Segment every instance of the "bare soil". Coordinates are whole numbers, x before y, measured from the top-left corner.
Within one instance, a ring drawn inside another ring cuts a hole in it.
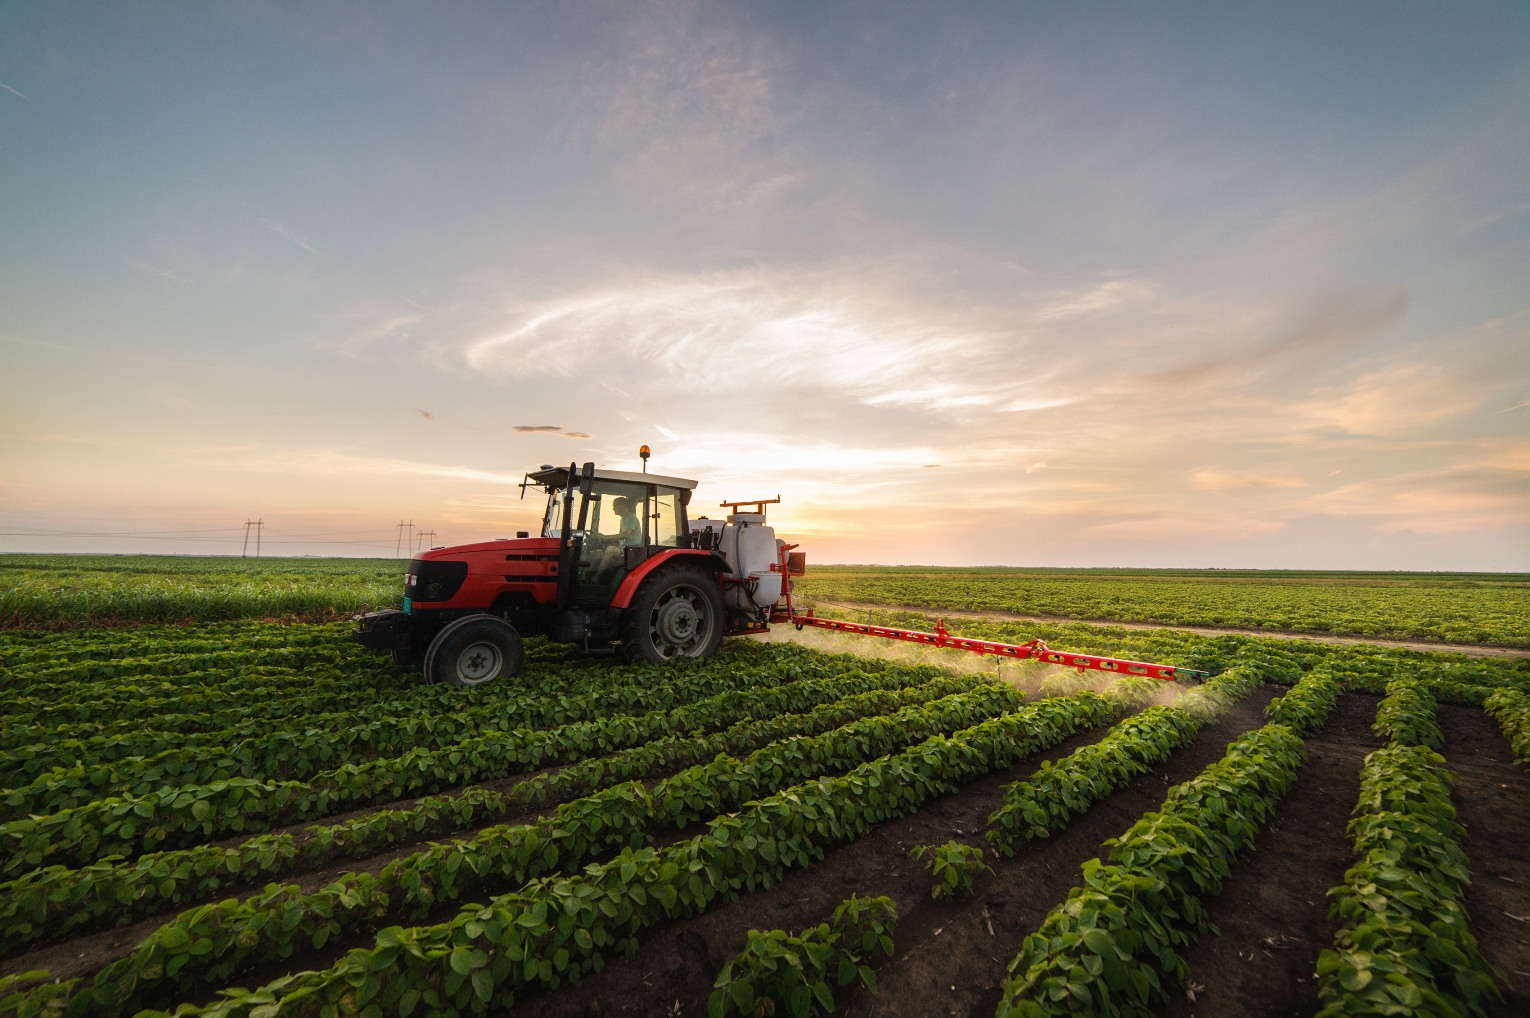
[[[1370,730],[1379,698],[1360,694],[1342,695],[1323,730],[1306,740],[1309,761],[1258,836],[1255,850],[1239,858],[1220,896],[1208,902],[1208,916],[1221,934],[1205,936],[1183,953],[1190,970],[1190,985],[1177,989],[1160,1013],[1165,1018],[1219,1018],[1223,1016],[1310,1016],[1319,1009],[1314,967],[1320,951],[1331,946],[1337,924],[1329,920],[1328,890],[1341,884],[1354,855],[1345,827],[1358,799],[1360,772],[1365,754],[1384,745]]]
[[[1002,803],[1002,787],[1104,735],[1104,728],[1081,734],[1007,771],[988,776],[850,845],[831,850],[821,862],[790,874],[774,887],[646,932],[634,958],[612,960],[603,972],[551,993],[530,993],[517,1002],[516,1012],[562,1018],[615,1015],[703,1015],[717,972],[744,947],[748,929],[799,929],[828,920],[837,904],[851,894],[891,896],[899,906],[896,955],[879,966],[880,993],[841,990],[842,1014],[894,1017],[991,1014],[998,1003],[1006,967],[1024,940],[1078,882],[1080,864],[1103,853],[1102,844],[1159,804],[1168,785],[1187,780],[1221,756],[1231,739],[1264,723],[1263,706],[1282,689],[1268,686],[1241,702],[1163,765],[1100,802],[1055,837],[1029,842],[1013,859],[991,860],[996,872],[978,880],[974,899],[956,904],[931,900],[929,873],[906,855],[912,846],[956,840],[982,846],[987,816]],[[1318,953],[1333,942],[1326,891],[1340,884],[1352,858],[1345,826],[1356,799],[1362,757],[1382,743],[1369,731],[1378,698],[1345,693],[1323,731],[1307,740],[1309,762],[1258,837],[1257,848],[1239,860],[1221,895],[1207,903],[1220,935],[1207,935],[1184,952],[1191,972],[1189,987],[1174,987],[1163,1018],[1312,1015],[1318,1007],[1313,971]],[[1490,1018],[1530,1014],[1530,855],[1523,843],[1530,826],[1530,775],[1515,764],[1500,729],[1477,708],[1440,705],[1448,761],[1459,774],[1455,797],[1474,870],[1467,904],[1482,951],[1508,977],[1505,999],[1489,1007]],[[47,948],[5,963],[0,972],[47,968],[57,975],[88,973],[127,953],[163,920],[156,919]],[[374,932],[367,930],[238,980],[251,987],[289,971],[325,966],[351,947],[370,945]],[[307,874],[300,882],[315,886],[345,870],[375,870],[411,848],[402,846],[385,854]],[[459,903],[444,903],[436,920],[456,913]]]
[[[1465,848],[1471,863],[1472,883],[1464,896],[1473,931],[1483,956],[1502,970],[1508,979],[1504,1000],[1488,1007],[1490,1018],[1530,1015],[1530,777],[1523,766],[1515,765],[1509,743],[1498,725],[1479,708],[1440,704],[1436,715],[1445,738],[1444,755],[1458,776],[1453,795],[1459,821],[1467,829]]]
[[[1176,752],[1166,765],[1099,803],[1055,837],[1031,843],[1011,859],[996,861],[995,874],[979,880],[973,901],[951,905],[930,899],[930,875],[906,854],[911,847],[956,839],[981,846],[988,815],[1002,803],[1002,787],[1028,776],[1043,759],[1056,759],[1104,735],[1103,729],[1080,735],[1007,771],[992,774],[910,816],[883,825],[866,838],[828,852],[822,862],[791,874],[772,888],[648,932],[633,960],[615,960],[601,973],[553,993],[530,994],[517,1002],[517,1012],[563,1018],[628,1014],[702,1015],[721,964],[743,949],[748,929],[799,929],[828,920],[837,904],[851,894],[892,896],[900,910],[895,955],[879,968],[880,993],[851,995],[846,1014],[890,1016],[991,1014],[998,1002],[1005,965],[1025,939],[1077,881],[1079,865],[1100,853],[1100,842],[1125,830],[1144,812],[1158,806],[1168,785],[1186,780],[1222,755],[1231,739],[1264,723],[1262,708],[1278,690],[1267,687],[1234,706],[1219,723],[1204,728],[1195,743]]]

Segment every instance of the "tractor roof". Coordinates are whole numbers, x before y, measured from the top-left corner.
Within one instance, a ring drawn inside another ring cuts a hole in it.
[[[611,470],[597,467],[594,472],[595,478],[600,479],[658,485],[689,490],[694,490],[699,482],[693,480],[654,474]],[[547,488],[565,488],[568,480],[568,467],[544,467],[538,471],[528,472],[526,476],[529,482]]]

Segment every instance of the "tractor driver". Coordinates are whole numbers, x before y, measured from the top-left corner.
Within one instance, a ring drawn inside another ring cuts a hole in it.
[[[633,499],[627,496],[618,496],[611,501],[612,509],[620,521],[616,540],[603,550],[595,564],[594,576],[605,577],[612,575],[623,566],[625,548],[641,546],[643,542],[641,523],[635,510]]]
[[[631,498],[627,496],[619,496],[613,500],[612,507],[618,516],[620,523],[617,546],[621,548],[642,545],[641,526]]]

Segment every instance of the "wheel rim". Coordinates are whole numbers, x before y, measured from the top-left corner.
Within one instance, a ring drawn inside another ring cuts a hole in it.
[[[679,584],[665,591],[657,600],[650,616],[649,637],[656,651],[664,658],[683,656],[698,656],[703,653],[710,639],[714,622],[704,595],[701,591],[687,584]]]
[[[503,661],[503,656],[499,648],[492,643],[486,641],[471,644],[458,655],[456,662],[457,681],[466,685],[474,685],[491,680],[499,674]]]

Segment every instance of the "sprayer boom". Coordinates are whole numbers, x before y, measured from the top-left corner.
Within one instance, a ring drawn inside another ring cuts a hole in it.
[[[809,608],[804,614],[782,613],[771,620],[792,623],[799,631],[805,626],[899,640],[944,648],[965,650],[982,655],[991,654],[1001,658],[1037,660],[1044,663],[1075,667],[1081,673],[1087,670],[1097,670],[1119,675],[1138,675],[1169,681],[1179,678],[1202,679],[1210,673],[1192,669],[1052,650],[1040,639],[1017,645],[953,636],[945,628],[943,619],[937,621],[936,632],[929,632],[849,622],[815,617]]]

